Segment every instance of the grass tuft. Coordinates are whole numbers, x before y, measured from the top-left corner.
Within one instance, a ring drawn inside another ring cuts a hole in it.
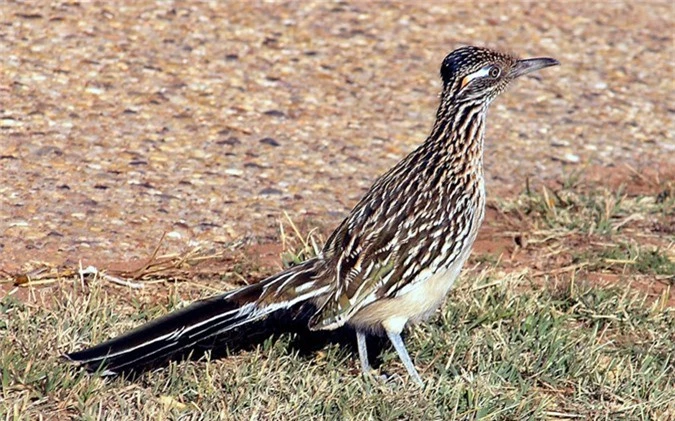
[[[382,353],[383,369],[393,376],[388,383],[359,376],[357,357],[336,344],[311,355],[301,355],[292,345],[292,334],[269,340],[254,350],[214,361],[171,363],[167,368],[142,375],[136,382],[88,375],[58,360],[59,352],[99,341],[138,323],[111,310],[123,304],[96,284],[85,294],[56,293],[49,306],[31,306],[6,297],[0,301],[3,322],[0,334],[0,366],[2,382],[1,412],[29,420],[39,414],[97,420],[103,410],[107,418],[135,419],[197,417],[235,419],[265,418],[452,419],[486,419],[545,418],[556,412],[577,415],[584,418],[666,419],[675,409],[675,375],[673,368],[675,313],[671,307],[656,307],[631,289],[586,287],[583,280],[567,286],[522,290],[531,283],[527,276],[511,274],[504,277],[489,269],[473,280],[466,275],[436,320],[410,331],[406,342],[427,383],[423,391],[406,382],[405,371],[391,349]],[[146,309],[147,318],[170,311],[175,305],[160,304]]]

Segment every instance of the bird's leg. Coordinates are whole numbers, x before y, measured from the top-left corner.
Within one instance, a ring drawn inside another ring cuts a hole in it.
[[[357,337],[358,351],[362,370],[364,374],[368,374],[372,371],[372,367],[370,365],[368,357],[366,341],[366,334],[362,332],[358,331],[356,333]]]
[[[412,378],[418,385],[423,386],[424,384],[420,376],[414,366],[406,349],[403,341],[401,337],[400,332],[395,332],[387,331],[387,334],[397,353],[403,363],[409,374]]]

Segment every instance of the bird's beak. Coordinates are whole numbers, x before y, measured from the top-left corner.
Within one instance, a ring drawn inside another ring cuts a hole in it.
[[[556,60],[552,58],[542,57],[544,58],[534,58],[528,59],[518,60],[515,65],[510,72],[511,78],[516,78],[534,71],[549,67],[561,64]]]

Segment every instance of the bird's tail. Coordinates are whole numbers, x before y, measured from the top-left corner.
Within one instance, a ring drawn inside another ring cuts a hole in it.
[[[316,278],[319,259],[312,259],[259,282],[231,292],[197,302],[185,308],[159,318],[118,337],[82,351],[66,354],[65,358],[80,363],[92,372],[101,369],[104,374],[114,374],[138,369],[158,360],[192,348],[210,338],[225,336],[241,327],[260,320],[277,311],[287,309],[305,302],[310,302],[326,292],[327,287],[319,284]]]

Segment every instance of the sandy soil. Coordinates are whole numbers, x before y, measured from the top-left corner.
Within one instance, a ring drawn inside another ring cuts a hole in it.
[[[129,260],[149,255],[164,232],[166,250],[181,251],[197,246],[221,249],[243,239],[262,244],[276,240],[283,211],[304,224],[328,230],[344,216],[377,176],[423,140],[432,124],[439,90],[438,67],[447,52],[464,44],[489,45],[527,56],[553,56],[563,65],[521,81],[493,105],[489,118],[486,158],[490,192],[493,196],[520,189],[528,176],[533,186],[586,167],[642,168],[675,166],[673,7],[669,2],[588,2],[546,3],[439,2],[435,5],[321,2],[259,4],[252,2],[140,2],[3,2],[0,12],[0,270],[11,274],[46,263],[52,265]]]

